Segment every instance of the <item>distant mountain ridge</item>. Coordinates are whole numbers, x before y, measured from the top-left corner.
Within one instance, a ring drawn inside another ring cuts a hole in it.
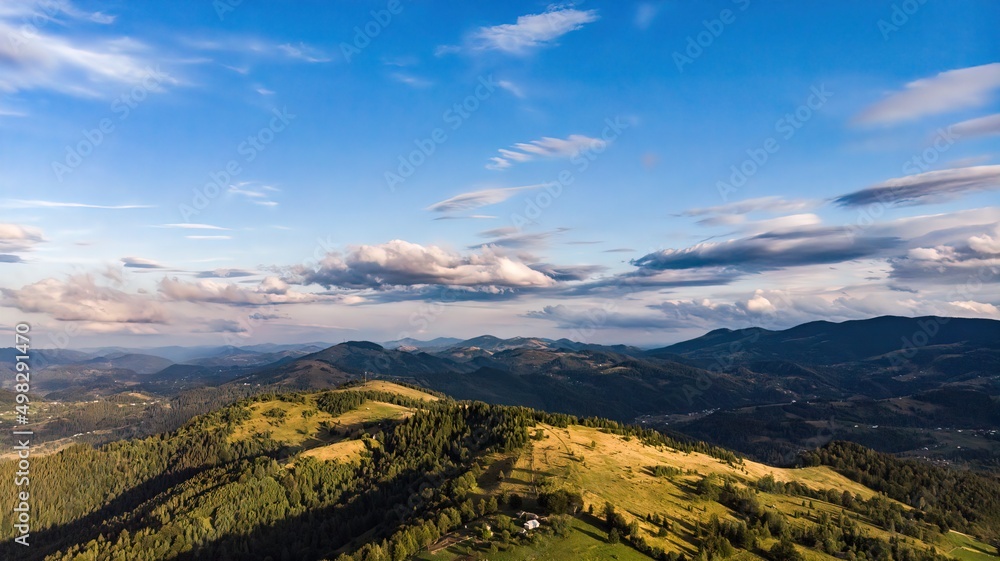
[[[502,338],[486,335],[463,340],[446,348],[385,347],[370,342],[348,342],[259,370],[230,384],[257,384],[293,388],[321,388],[364,377],[380,377],[418,384],[460,398],[626,421],[640,419],[775,461],[800,448],[826,443],[837,430],[843,439],[854,433],[864,444],[894,451],[925,449],[947,434],[930,437],[925,431],[943,424],[982,429],[997,428],[990,407],[1000,408],[1000,322],[992,320],[929,317],[905,318],[888,316],[840,323],[813,322],[784,330],[751,329],[718,329],[691,340],[651,350],[528,337]],[[965,444],[963,456],[978,460],[988,453]],[[870,433],[872,426],[896,432]]]
[[[166,396],[212,389],[222,395],[242,395],[246,392],[328,388],[363,378],[381,378],[421,385],[459,398],[632,422],[639,421],[709,440],[771,461],[797,449],[826,443],[833,434],[887,451],[917,454],[934,450],[947,459],[989,463],[995,439],[970,441],[948,435],[948,427],[982,431],[1000,428],[993,410],[1000,410],[1000,321],[984,319],[885,316],[839,323],[817,321],[782,330],[758,328],[717,329],[687,341],[649,350],[623,345],[600,345],[560,339],[482,335],[468,339],[400,340],[382,345],[362,340],[322,346],[314,344],[201,347],[192,349],[162,347],[157,352],[187,359],[183,362],[121,349],[101,353],[42,349],[34,355],[45,361],[31,387],[42,396],[63,400],[90,399],[135,390]],[[9,368],[16,350],[0,348],[0,373],[7,373],[0,387],[11,388]]]
[[[691,340],[648,351],[649,355],[673,354],[696,358],[704,358],[720,352],[733,353],[735,349],[750,356],[762,358],[777,358],[820,364],[829,364],[874,358],[906,350],[956,344],[987,345],[1000,341],[1000,321],[987,319],[949,318],[930,316],[911,318],[895,316],[881,316],[869,319],[840,322],[816,321],[783,330],[775,331],[754,327],[741,330],[718,329]]]

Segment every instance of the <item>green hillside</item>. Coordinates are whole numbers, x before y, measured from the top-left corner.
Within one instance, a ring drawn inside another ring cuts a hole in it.
[[[0,526],[0,558],[37,559],[306,560],[595,559],[742,560],[875,559],[984,561],[996,558],[996,550],[979,539],[942,529],[925,511],[875,491],[854,473],[850,478],[823,464],[787,470],[749,461],[716,446],[672,440],[659,433],[599,419],[582,419],[521,408],[456,401],[413,388],[379,381],[332,390],[254,396],[196,418],[178,430],[143,439],[114,442],[98,448],[80,444],[32,461],[35,509],[30,548],[13,544],[11,524]],[[993,528],[992,521],[966,521],[967,513],[946,511],[975,528]],[[14,463],[0,463],[0,478],[13,478]],[[540,527],[524,531],[525,519],[539,516]],[[0,491],[3,501],[14,501],[8,485]]]

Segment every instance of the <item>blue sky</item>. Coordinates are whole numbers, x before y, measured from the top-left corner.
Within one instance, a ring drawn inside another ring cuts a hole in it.
[[[864,2],[850,6],[745,0],[698,2],[459,3],[371,2],[114,2],[0,1],[0,330],[28,320],[44,346],[208,344],[478,335],[533,335],[649,345],[681,340],[718,327],[785,327],[817,319],[840,321],[884,314],[1000,317],[1000,49],[995,32],[1000,6],[992,2]]]

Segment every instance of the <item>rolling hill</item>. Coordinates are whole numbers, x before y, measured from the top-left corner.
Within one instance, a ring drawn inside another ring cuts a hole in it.
[[[502,338],[487,335],[463,340],[440,339],[423,349],[405,345],[393,349],[361,340],[320,348],[313,344],[182,349],[106,350],[103,354],[54,351],[41,355],[66,362],[41,369],[32,390],[55,401],[87,401],[111,399],[120,392],[141,391],[172,401],[173,420],[220,405],[224,396],[238,397],[258,392],[332,388],[350,380],[380,378],[413,383],[460,398],[639,423],[717,443],[773,464],[791,460],[797,453],[837,438],[859,442],[882,451],[980,469],[1000,469],[1000,441],[995,411],[1000,409],[1000,322],[954,318],[877,318],[839,323],[815,322],[780,331],[719,329],[689,341],[646,351],[624,345],[603,345],[530,337]],[[72,417],[66,417],[59,432],[38,431],[40,441],[74,434]],[[148,374],[165,360],[154,352],[188,359]],[[172,427],[144,421],[137,431]],[[138,421],[134,415],[116,419],[118,427]],[[72,416],[72,407],[61,413]]]
[[[379,380],[329,390],[257,395],[195,418],[177,430],[148,438],[110,443],[96,449],[80,444],[33,460],[33,474],[47,483],[32,492],[36,515],[29,549],[13,543],[11,525],[0,526],[0,557],[26,559],[272,559],[362,561],[381,559],[652,559],[673,561],[732,557],[775,561],[890,557],[923,561],[995,561],[997,551],[982,540],[996,539],[1000,514],[1000,482],[971,473],[956,480],[947,471],[920,464],[902,464],[859,447],[839,446],[817,451],[796,468],[778,468],[750,461],[712,445],[673,439],[656,432],[600,419],[583,419],[521,408],[464,402]],[[896,492],[898,470],[911,470],[910,488]],[[933,496],[936,486],[946,481],[955,500]],[[12,477],[15,462],[0,462],[0,478]],[[10,485],[0,490],[3,500],[13,500]],[[539,527],[524,531],[526,520],[536,519]]]

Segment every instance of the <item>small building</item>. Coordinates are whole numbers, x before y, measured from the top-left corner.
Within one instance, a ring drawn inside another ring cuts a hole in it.
[[[536,529],[540,526],[540,522],[537,520],[529,520],[522,525],[526,531],[528,531]]]

